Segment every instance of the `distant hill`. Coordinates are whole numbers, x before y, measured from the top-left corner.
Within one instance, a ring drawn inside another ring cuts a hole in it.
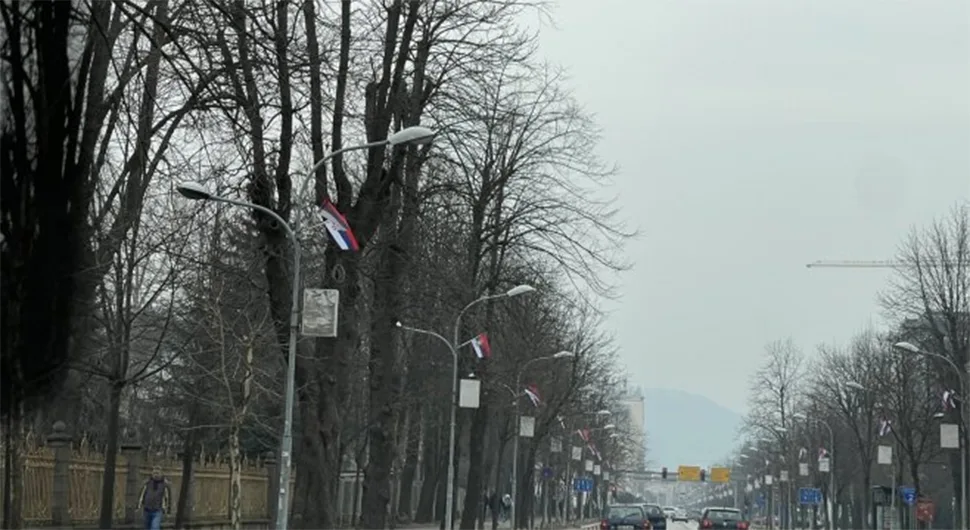
[[[664,466],[675,472],[678,465],[693,465],[708,466],[718,463],[734,449],[737,434],[742,418],[738,413],[721,406],[706,397],[679,390],[670,389],[644,388],[645,428],[647,432],[647,460],[651,469],[658,469]]]

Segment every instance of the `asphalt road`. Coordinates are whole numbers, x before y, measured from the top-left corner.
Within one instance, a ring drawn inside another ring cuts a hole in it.
[[[667,526],[667,530],[697,530],[698,526],[697,521],[691,521],[686,523],[678,521],[679,522],[673,522],[668,519]]]

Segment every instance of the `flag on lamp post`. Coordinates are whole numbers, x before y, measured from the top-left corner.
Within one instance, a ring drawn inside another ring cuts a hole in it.
[[[491,357],[491,353],[489,341],[486,333],[482,332],[472,339],[471,342],[472,347],[476,355],[480,359],[486,359]]]

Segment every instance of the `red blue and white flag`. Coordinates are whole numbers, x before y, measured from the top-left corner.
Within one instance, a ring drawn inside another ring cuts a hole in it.
[[[586,428],[578,430],[577,429],[577,433],[584,442],[589,443],[590,439],[590,430],[589,428]]]
[[[878,432],[879,436],[885,436],[892,432],[892,428],[891,421],[887,419],[884,419],[880,421],[879,431]]]
[[[806,458],[807,454],[807,448],[803,447],[799,449],[798,458],[800,460],[802,460]]]
[[[943,392],[942,398],[943,410],[946,411],[952,410],[956,408],[956,400],[955,402],[956,393],[951,390],[947,390]]]
[[[476,356],[480,359],[486,359],[491,357],[491,353],[489,341],[486,333],[482,332],[471,340],[471,344]]]
[[[358,251],[360,247],[346,218],[328,199],[325,198],[321,206],[324,224],[334,241],[341,250],[347,250]]]
[[[541,398],[537,386],[534,384],[530,384],[523,390],[532,402],[535,407],[539,407],[541,404]]]
[[[828,450],[824,447],[820,447],[818,453],[818,459],[820,460],[829,456]]]

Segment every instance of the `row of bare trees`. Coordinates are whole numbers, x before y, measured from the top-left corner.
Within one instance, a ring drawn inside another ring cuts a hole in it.
[[[840,528],[873,528],[874,500],[872,488],[905,485],[915,488],[919,497],[935,501],[938,520],[951,520],[950,527],[957,527],[961,499],[959,450],[941,448],[941,423],[957,424],[965,441],[966,429],[961,413],[961,378],[968,378],[966,369],[970,348],[970,208],[963,203],[929,226],[914,231],[901,245],[892,282],[878,298],[894,326],[887,330],[865,329],[845,345],[819,345],[817,355],[808,358],[790,338],[767,345],[764,363],[751,381],[750,410],[743,431],[745,445],[739,448],[742,470],[753,481],[766,474],[776,475],[783,470],[804,485],[816,485],[838,506],[836,524]],[[814,465],[822,448],[832,456],[835,491],[829,491],[829,476]],[[881,445],[893,447],[893,465],[879,464],[876,450]],[[938,356],[914,353],[898,346],[903,341]],[[810,462],[811,475],[806,478],[799,477],[799,462]],[[945,392],[957,394],[945,403]],[[899,500],[901,518],[907,510]]]
[[[198,2],[188,0],[37,2],[3,1],[3,212],[3,415],[6,440],[4,528],[19,527],[17,439],[58,419],[105,451],[104,476],[114,477],[119,445],[128,438],[181,452],[187,477],[200,450],[225,452],[234,476],[229,509],[234,527],[241,526],[239,462],[278,447],[293,264],[285,230],[265,214],[187,202],[173,192],[179,181],[196,180],[223,195],[253,202],[289,219],[300,208],[312,218],[301,230],[305,286],[337,289],[341,295],[337,338],[301,339],[296,369],[298,395],[294,523],[309,528],[335,527],[339,474],[352,463],[364,472],[360,527],[383,528],[395,520],[440,521],[445,497],[450,355],[436,342],[399,332],[396,321],[450,335],[457,311],[473,299],[523,283],[537,288],[535,296],[483,303],[465,317],[458,332],[462,340],[487,331],[495,354],[481,362],[466,348],[460,352],[460,373],[482,380],[481,407],[460,413],[458,458],[461,528],[474,528],[486,491],[508,491],[513,424],[508,390],[518,376],[543,392],[534,437],[522,455],[519,492],[528,492],[549,441],[585,426],[590,412],[617,408],[624,384],[594,301],[612,293],[612,273],[625,267],[621,245],[630,236],[601,190],[615,170],[596,157],[597,128],[569,92],[561,72],[536,54],[536,37],[519,23],[529,14],[547,15],[543,0],[430,0]],[[360,244],[360,252],[343,251],[329,243],[314,206],[327,198],[345,214]],[[418,124],[438,131],[434,144],[389,148],[378,144],[395,131]],[[111,528],[116,484],[105,479],[101,493],[100,528]],[[517,372],[526,361],[565,349],[576,354],[571,360]],[[604,461],[632,452],[605,433],[598,434]],[[181,528],[191,517],[185,480],[175,522]],[[367,142],[374,146],[341,154],[307,174],[329,152]],[[531,506],[532,495],[523,493],[518,506]],[[312,183],[313,197],[298,192]]]

